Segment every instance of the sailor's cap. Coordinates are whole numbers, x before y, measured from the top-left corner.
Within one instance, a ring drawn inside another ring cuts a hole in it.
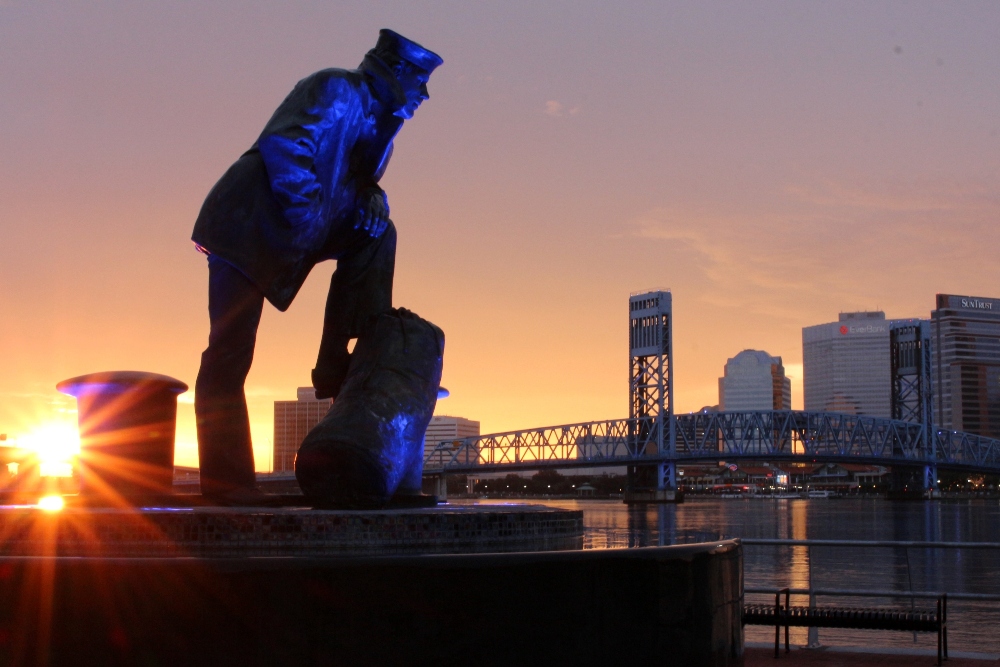
[[[375,50],[394,53],[404,60],[413,64],[429,73],[443,63],[443,59],[436,54],[417,43],[389,29],[381,29]]]

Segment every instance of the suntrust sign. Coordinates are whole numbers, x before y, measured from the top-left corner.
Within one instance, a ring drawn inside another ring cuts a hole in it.
[[[987,298],[952,295],[938,295],[938,308],[956,308],[980,311],[1000,313],[1000,300]]]
[[[993,301],[987,301],[975,298],[960,298],[961,307],[966,308],[985,310],[993,310]]]

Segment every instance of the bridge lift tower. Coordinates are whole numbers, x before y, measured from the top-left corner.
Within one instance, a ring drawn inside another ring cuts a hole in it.
[[[933,419],[932,355],[930,321],[914,319],[910,320],[896,320],[890,323],[890,349],[892,389],[891,398],[891,419],[922,423],[922,433],[922,449],[929,460],[936,460],[937,437]],[[906,497],[937,489],[937,471],[935,465],[924,465],[922,471],[901,467],[893,469],[891,495]]]
[[[676,487],[676,434],[673,410],[672,303],[670,290],[655,290],[629,295],[629,353],[630,371],[629,388],[630,404],[629,441],[636,454],[662,458],[657,464],[628,466],[628,487],[624,500],[630,503],[653,502],[680,502],[682,498]]]

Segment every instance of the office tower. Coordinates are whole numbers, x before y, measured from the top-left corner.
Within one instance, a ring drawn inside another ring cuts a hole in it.
[[[723,377],[719,378],[719,410],[733,411],[784,410],[791,409],[791,390],[790,379],[785,376],[781,357],[774,357],[763,351],[751,350],[747,349],[727,361]]]
[[[480,422],[467,419],[462,417],[444,416],[433,416],[425,433],[424,450],[424,459],[439,443],[459,440],[469,437],[475,437],[480,435]]]
[[[320,422],[329,410],[333,402],[333,399],[315,399],[315,390],[311,387],[299,387],[297,391],[297,401],[275,401],[274,408],[273,472],[293,472],[294,458],[302,442],[311,429]]]
[[[967,432],[1000,439],[1000,299],[938,294],[936,298],[936,309],[931,314],[931,334],[933,357],[933,376],[936,426],[943,429]]]
[[[866,312],[840,313],[838,321],[803,328],[803,372],[804,406],[806,411],[823,411],[884,417],[891,417],[890,323],[882,311]]]

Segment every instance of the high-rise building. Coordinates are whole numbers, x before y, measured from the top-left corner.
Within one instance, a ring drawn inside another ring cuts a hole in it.
[[[804,408],[808,411],[825,411],[891,418],[891,402],[890,323],[881,311],[840,313],[838,321],[803,328],[803,374]]]
[[[774,357],[765,352],[747,349],[729,359],[725,365],[724,376],[719,378],[719,409],[729,411],[786,410],[791,409],[791,388],[790,379],[785,376],[781,357]]]
[[[962,431],[1000,439],[1000,299],[937,294],[936,308],[931,315],[932,356],[936,427],[948,430]]]
[[[424,445],[424,458],[441,442],[453,441],[480,435],[480,422],[467,419],[462,417],[444,416],[433,416],[426,431]]]
[[[313,387],[299,387],[297,391],[297,401],[275,401],[274,408],[273,472],[293,472],[294,458],[302,442],[311,429],[323,419],[333,403],[333,399],[316,399]]]

